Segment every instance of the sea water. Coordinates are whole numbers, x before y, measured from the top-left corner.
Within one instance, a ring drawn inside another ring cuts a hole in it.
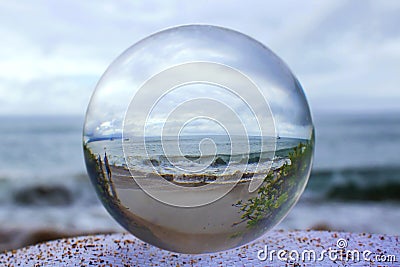
[[[374,115],[368,114],[352,115],[348,114],[326,115],[315,116],[316,138],[316,150],[313,169],[307,188],[300,201],[277,228],[292,229],[303,229],[312,227],[317,224],[324,224],[333,229],[358,232],[362,231],[379,233],[398,234],[400,230],[398,222],[400,220],[399,203],[395,196],[384,188],[399,188],[400,182],[400,115],[387,113]],[[0,219],[1,230],[12,229],[19,231],[28,231],[32,228],[53,228],[69,231],[123,231],[104,209],[93,190],[85,170],[81,141],[83,118],[77,117],[1,117],[0,122]],[[67,201],[56,205],[52,200],[55,194],[26,194],[43,187],[51,190],[62,188],[71,196],[72,201]],[[21,192],[30,196],[30,204],[20,201],[17,197]],[[372,191],[378,194],[376,202],[371,195]],[[99,146],[102,157],[105,149]],[[351,194],[356,191],[359,195]],[[285,142],[281,139],[277,142]]]

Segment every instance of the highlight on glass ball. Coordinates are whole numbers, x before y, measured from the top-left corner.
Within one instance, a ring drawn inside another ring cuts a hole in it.
[[[314,132],[309,107],[300,84],[282,60],[261,43],[239,32],[219,27],[203,25],[187,25],[164,30],[148,37],[131,46],[110,65],[98,83],[88,107],[84,129],[83,145],[87,169],[97,193],[107,210],[121,225],[138,238],[157,247],[180,253],[209,253],[238,247],[258,238],[281,221],[298,200],[306,185],[310,172],[313,154]]]

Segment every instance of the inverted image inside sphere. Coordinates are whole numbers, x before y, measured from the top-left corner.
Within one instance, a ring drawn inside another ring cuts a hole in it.
[[[142,240],[163,249],[184,253],[208,253],[234,248],[254,240],[279,223],[294,205],[303,191],[309,177],[313,154],[314,142],[313,126],[308,105],[300,84],[285,64],[269,49],[250,37],[228,29],[204,25],[190,25],[168,29],[152,35],[130,47],[111,64],[100,80],[92,97],[87,111],[83,140],[85,159],[88,173],[101,201],[112,216],[131,233]]]

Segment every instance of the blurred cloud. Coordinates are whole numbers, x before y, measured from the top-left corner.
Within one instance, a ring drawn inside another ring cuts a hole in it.
[[[0,5],[0,34],[2,38],[0,45],[0,114],[84,114],[91,94],[99,78],[113,59],[135,42],[161,29],[181,24],[198,23],[214,24],[234,29],[251,36],[268,46],[289,65],[303,85],[313,111],[362,111],[400,110],[400,78],[398,74],[400,67],[400,1],[341,1],[336,0],[312,2],[286,1],[277,2],[267,1],[117,1],[113,2],[99,1],[43,1],[3,1]]]

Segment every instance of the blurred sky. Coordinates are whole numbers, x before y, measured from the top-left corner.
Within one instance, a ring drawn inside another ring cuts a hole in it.
[[[40,1],[0,1],[0,115],[66,115],[83,115],[97,81],[110,63],[129,46],[152,33],[171,26],[194,23],[214,24],[234,29],[251,36],[269,47],[288,64],[303,86],[313,112],[359,112],[400,111],[400,1],[365,1],[361,0],[345,1],[336,0],[326,1],[166,1],[57,1],[44,0]]]

